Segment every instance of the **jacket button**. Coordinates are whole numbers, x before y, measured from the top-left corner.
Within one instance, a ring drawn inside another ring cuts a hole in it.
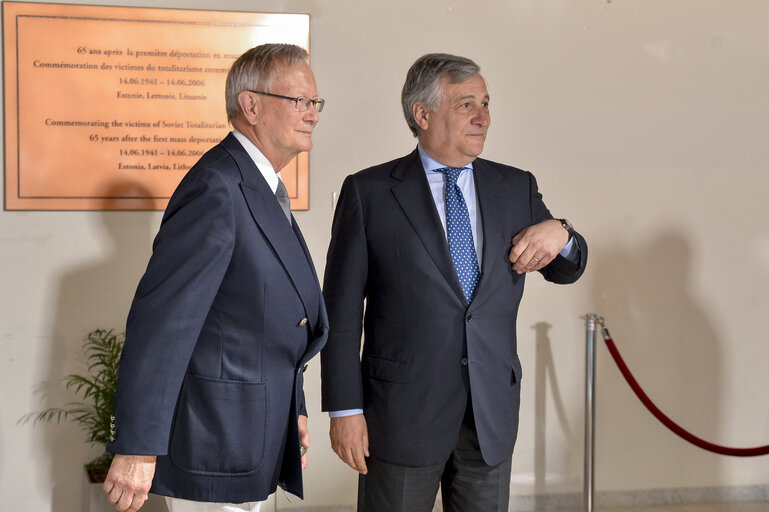
[[[308,319],[306,317],[302,319],[301,319],[298,325],[303,327],[304,326],[308,323]]]
[[[466,319],[468,322],[472,320],[472,314],[468,314],[466,317]]]
[[[466,357],[462,357],[460,361],[461,365],[464,367],[466,367],[468,364],[468,359]]]

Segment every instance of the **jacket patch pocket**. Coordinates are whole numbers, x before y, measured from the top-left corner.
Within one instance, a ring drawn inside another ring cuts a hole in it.
[[[508,363],[512,371],[511,380],[511,385],[514,385],[520,383],[522,376],[522,368],[520,360],[518,356],[516,356],[513,361]]]
[[[169,454],[171,462],[181,470],[198,474],[221,476],[250,473],[257,468],[263,456],[268,409],[266,383],[221,380],[192,375],[187,375],[181,392],[170,443]]]
[[[374,356],[366,356],[364,365],[366,373],[370,378],[383,381],[407,384],[410,382],[410,375],[411,363],[392,360]]]

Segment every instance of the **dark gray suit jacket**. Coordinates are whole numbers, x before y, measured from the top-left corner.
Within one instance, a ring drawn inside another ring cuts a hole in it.
[[[351,175],[344,182],[335,215],[324,281],[324,293],[330,321],[329,341],[321,354],[323,410],[365,409],[372,454],[387,461],[408,466],[434,465],[445,461],[455,446],[470,393],[472,398],[474,417],[483,458],[488,465],[495,466],[511,455],[517,435],[521,372],[516,343],[516,317],[526,275],[515,274],[508,260],[512,237],[525,227],[553,218],[541,199],[533,174],[479,158],[472,163],[483,230],[482,273],[471,304],[467,304],[456,276],[445,236],[417,150],[410,155]],[[571,284],[584,272],[588,248],[582,236],[574,234],[581,254],[577,265],[559,256],[540,272],[548,281]],[[360,353],[362,319],[365,339],[361,362]]]
[[[153,254],[137,290],[128,319],[115,408],[115,436],[107,448],[114,453],[159,455],[152,492],[196,501],[239,502],[264,500],[280,484],[292,493],[302,496],[297,414],[304,412],[303,366],[326,343],[327,317],[310,255],[296,223],[289,224],[269,186],[238,140],[231,134],[202,157],[181,182],[170,201],[153,246]]]

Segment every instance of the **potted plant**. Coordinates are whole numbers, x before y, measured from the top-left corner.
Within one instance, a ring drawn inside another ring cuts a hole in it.
[[[114,405],[119,362],[125,338],[124,333],[115,333],[114,329],[106,330],[98,329],[89,333],[84,341],[83,350],[87,364],[87,374],[68,374],[64,380],[66,387],[82,397],[83,402],[71,402],[62,407],[51,408],[35,413],[31,413],[22,418],[23,422],[34,418],[34,423],[68,420],[77,424],[87,435],[87,442],[105,447],[104,453],[85,465],[91,483],[104,482],[113,457],[111,453],[106,452],[106,445],[110,438],[110,428]]]

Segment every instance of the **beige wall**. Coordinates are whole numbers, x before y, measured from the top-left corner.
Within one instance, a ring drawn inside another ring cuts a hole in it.
[[[562,289],[531,275],[519,320],[519,347],[525,374],[521,430],[513,464],[512,491],[514,495],[578,492],[581,488],[584,333],[580,315],[592,310],[604,315],[631,369],[660,407],[683,425],[710,441],[743,447],[769,443],[766,313],[769,309],[769,223],[764,205],[769,197],[769,148],[765,141],[769,124],[769,5],[763,0],[683,0],[481,1],[441,0],[372,2],[365,0],[165,1],[163,7],[310,12],[312,59],[321,93],[327,100],[311,157],[311,211],[296,214],[319,269],[323,269],[332,213],[331,196],[349,172],[408,153],[415,145],[400,114],[399,91],[408,65],[422,53],[444,50],[472,57],[481,65],[489,84],[493,121],[484,156],[534,171],[553,214],[570,218],[590,242],[590,265],[580,283]],[[123,326],[133,290],[145,265],[161,214],[140,212],[0,212],[0,390],[0,495],[3,510],[81,511],[81,466],[91,453],[74,427],[16,425],[22,414],[66,400],[58,381],[75,367],[83,334],[98,326]],[[769,484],[766,458],[738,459],[708,454],[674,437],[641,408],[601,346],[598,353],[597,486],[598,491]],[[356,478],[332,455],[327,440],[328,419],[319,410],[319,376],[317,360],[309,367],[307,385],[313,440],[311,466],[306,472],[307,506],[352,504]],[[159,6],[146,0],[132,5]]]

